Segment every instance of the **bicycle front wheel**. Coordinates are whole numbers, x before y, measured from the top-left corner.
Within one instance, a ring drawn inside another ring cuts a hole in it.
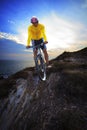
[[[37,56],[37,60],[38,72],[39,78],[43,81],[47,80],[46,79],[46,67],[43,57],[40,55]]]

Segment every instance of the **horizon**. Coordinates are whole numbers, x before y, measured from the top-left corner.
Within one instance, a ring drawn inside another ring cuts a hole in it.
[[[52,0],[37,0],[36,2],[31,0],[30,1],[26,0],[16,1],[18,0],[2,0],[4,1],[0,1],[0,6],[1,4],[0,11],[0,24],[1,22],[0,31],[0,45],[1,43],[0,50],[0,56],[1,58],[12,59],[18,59],[16,60],[23,59],[27,59],[32,57],[32,51],[30,50],[25,50],[27,38],[27,31],[28,27],[30,24],[30,20],[32,16],[36,16],[39,18],[39,22],[45,25],[48,42],[47,47],[49,56],[51,59],[59,55],[65,51],[76,51],[84,48],[87,47],[87,16],[86,18],[87,12],[87,0],[60,0],[62,1],[55,0],[55,2]],[[14,43],[15,45],[16,46],[12,47]]]
[[[32,56],[30,55],[29,54],[30,58],[31,59],[18,59],[14,58],[16,59],[11,58],[13,59],[7,58],[9,59],[5,58],[7,59],[0,59],[0,61],[23,61],[28,62],[26,61],[32,62],[30,63],[34,65],[34,61]],[[75,51],[64,51],[61,53],[57,55],[55,56],[57,57],[53,56],[55,57],[50,57],[49,61],[50,61],[58,57],[63,54],[64,54],[64,52],[68,53],[72,53],[81,51],[87,48],[87,47],[86,47],[79,49]]]

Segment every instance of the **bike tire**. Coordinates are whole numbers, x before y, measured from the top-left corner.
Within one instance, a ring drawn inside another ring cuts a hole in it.
[[[36,61],[37,66],[36,64],[37,67],[39,78],[43,81],[47,80],[46,79],[46,67],[43,57],[40,55],[38,55],[36,60],[37,62]]]

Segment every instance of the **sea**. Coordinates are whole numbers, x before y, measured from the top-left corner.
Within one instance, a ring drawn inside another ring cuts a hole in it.
[[[19,71],[20,71],[26,68],[34,66],[34,61],[30,61],[29,59],[29,61],[23,60],[0,60],[0,77],[4,76],[2,77],[7,78],[12,75]]]

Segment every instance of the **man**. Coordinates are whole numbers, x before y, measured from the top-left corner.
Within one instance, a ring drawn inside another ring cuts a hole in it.
[[[28,28],[28,35],[27,44],[26,48],[30,48],[30,44],[31,40],[32,42],[33,47],[35,45],[40,44],[43,42],[44,42],[43,46],[41,48],[43,51],[46,63],[48,66],[49,61],[48,60],[48,55],[46,45],[48,43],[47,38],[45,32],[45,28],[43,24],[40,24],[38,18],[34,17],[32,17],[31,20],[32,26],[31,24]],[[34,60],[37,54],[37,48],[35,48],[33,49],[34,55]]]

